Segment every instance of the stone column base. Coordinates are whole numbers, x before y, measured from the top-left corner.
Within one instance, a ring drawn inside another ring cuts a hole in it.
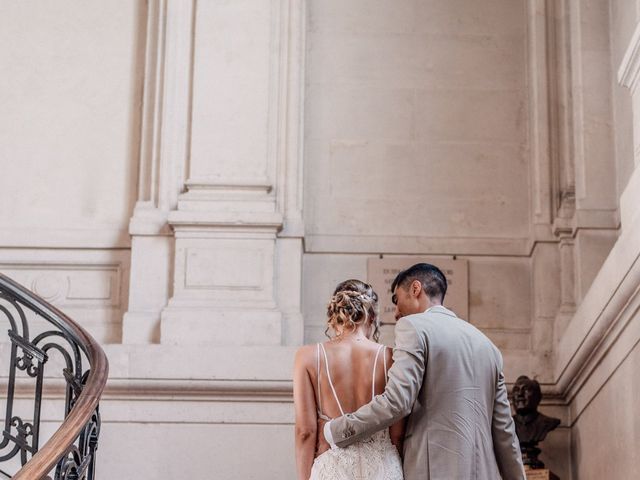
[[[209,345],[216,346],[242,345],[246,346],[255,345],[280,345],[282,340],[282,314],[279,310],[247,309],[237,309],[209,307],[173,307],[169,306],[162,313],[160,338],[162,344],[185,345]]]

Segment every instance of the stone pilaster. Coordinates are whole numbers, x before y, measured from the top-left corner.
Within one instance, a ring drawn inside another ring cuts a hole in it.
[[[577,228],[610,228],[615,229],[620,225],[617,213],[617,195],[615,181],[615,171],[605,159],[615,158],[615,150],[612,125],[613,119],[613,110],[611,98],[609,26],[609,2],[595,2],[589,6],[577,0],[570,0],[569,5],[571,13],[570,27],[571,43],[571,75],[573,123],[573,154],[575,165],[575,184],[576,220]]]
[[[130,292],[129,307],[123,321],[123,343],[155,343],[159,341],[160,315],[169,298],[174,243],[171,229],[167,221],[169,212],[176,207],[178,195],[182,188],[182,179],[188,144],[187,124],[190,109],[191,58],[194,2],[178,0],[152,0],[148,2],[145,53],[145,66],[143,112],[139,161],[138,197],[128,231],[132,236]]]
[[[229,2],[198,2],[195,10],[188,156],[185,169],[184,191],[179,195],[176,208],[168,215],[168,222],[175,232],[175,251],[172,298],[162,313],[161,342],[172,344],[276,345],[301,342],[300,285],[302,247],[301,162],[301,126],[304,37],[303,2],[291,0],[264,0]]]
[[[631,97],[633,117],[633,146],[635,168],[620,198],[620,212],[623,232],[629,229],[640,216],[640,210],[638,206],[640,202],[640,92],[638,88],[640,77],[640,23],[637,24],[618,71],[618,82],[629,89]]]
[[[618,82],[623,86],[628,88],[630,92],[632,100],[633,120],[633,132],[634,160],[636,167],[640,164],[640,92],[638,92],[638,82],[640,78],[640,23],[638,23],[629,44],[618,70]]]

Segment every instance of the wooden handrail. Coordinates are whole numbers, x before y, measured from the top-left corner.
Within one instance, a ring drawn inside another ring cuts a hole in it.
[[[90,334],[65,314],[56,308],[4,275],[0,274],[0,286],[5,290],[13,293],[25,305],[53,324],[76,342],[78,347],[83,351],[87,358],[90,366],[90,371],[82,390],[71,410],[58,429],[51,437],[12,478],[16,480],[30,480],[43,479],[70,450],[83,429],[91,419],[97,408],[108,377],[108,360],[103,350]]]

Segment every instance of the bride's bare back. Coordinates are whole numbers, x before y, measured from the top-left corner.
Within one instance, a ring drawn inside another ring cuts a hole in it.
[[[388,368],[392,361],[392,351],[388,348],[380,349],[381,345],[361,337],[354,340],[349,339],[329,341],[323,344],[327,357],[330,378],[335,389],[335,393],[345,413],[352,412],[371,401],[373,392],[377,395],[383,393],[386,382],[385,364]],[[319,367],[309,372],[318,404],[322,406],[321,413],[331,418],[338,417],[342,415],[331,388],[327,372],[327,365],[321,348],[319,356],[316,348],[315,360]],[[373,390],[375,379],[375,393]]]

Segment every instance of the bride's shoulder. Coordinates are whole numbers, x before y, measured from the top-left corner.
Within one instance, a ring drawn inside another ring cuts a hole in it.
[[[317,344],[311,344],[309,345],[304,345],[299,348],[296,352],[295,357],[295,364],[308,364],[313,361],[314,363],[315,361],[317,346]]]

